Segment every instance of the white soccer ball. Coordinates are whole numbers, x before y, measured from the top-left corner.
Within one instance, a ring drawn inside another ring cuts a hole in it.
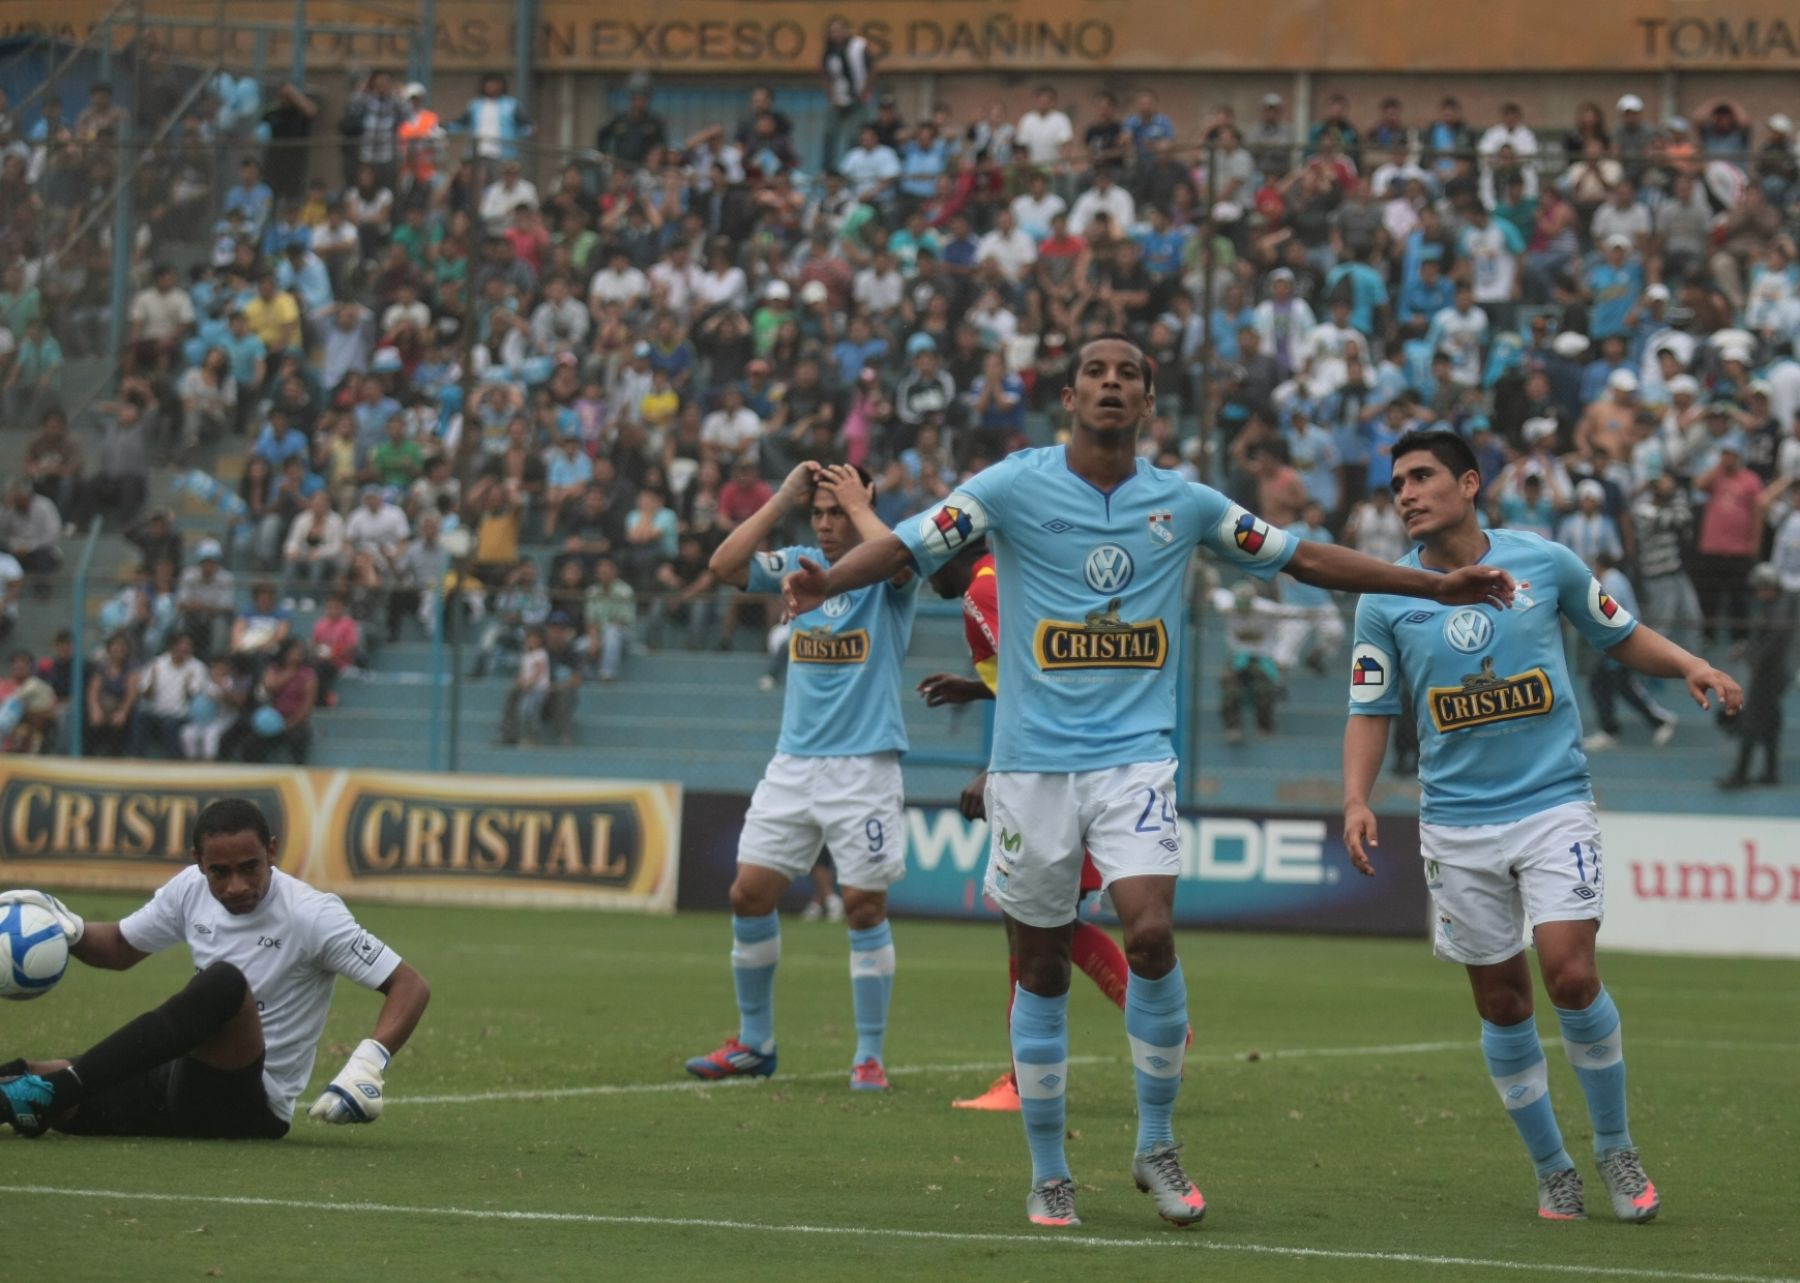
[[[36,905],[10,903],[0,907],[0,997],[13,1000],[30,1000],[48,992],[62,977],[67,967],[69,951],[61,926],[50,912]]]

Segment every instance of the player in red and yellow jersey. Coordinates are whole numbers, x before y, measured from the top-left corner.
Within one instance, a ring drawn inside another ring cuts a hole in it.
[[[923,680],[917,689],[931,707],[993,699],[998,689],[999,611],[994,559],[980,540],[930,577],[931,586],[942,598],[962,600],[965,637],[978,679],[939,673]],[[1074,925],[1072,960],[1114,1005],[1123,1008],[1129,965],[1117,943],[1100,927],[1077,919]],[[1008,1070],[977,1098],[953,1101],[956,1108],[1017,1112],[1020,1108],[1014,1073]],[[985,818],[985,770],[972,779],[962,792],[959,809],[967,819]],[[1102,878],[1090,859],[1083,859],[1079,895],[1083,897],[1102,888]],[[1017,960],[1012,945],[1012,921],[1006,919],[1009,947],[1009,1004],[1017,982]]]

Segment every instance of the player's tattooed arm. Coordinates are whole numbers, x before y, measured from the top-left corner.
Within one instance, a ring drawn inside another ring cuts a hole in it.
[[[1638,627],[1622,642],[1607,651],[1610,656],[1626,667],[1646,676],[1681,679],[1700,708],[1710,709],[1712,696],[1718,697],[1726,716],[1735,716],[1742,707],[1743,691],[1735,679],[1640,622]]]
[[[1327,589],[1417,597],[1454,605],[1492,604],[1503,609],[1511,605],[1515,587],[1512,576],[1502,568],[1478,565],[1466,566],[1446,574],[1438,574],[1383,561],[1337,545],[1300,540],[1285,570],[1299,581]]]
[[[1367,803],[1386,753],[1391,717],[1376,715],[1355,715],[1348,718],[1343,751],[1344,805],[1344,840],[1352,865],[1365,876],[1374,876],[1375,872],[1369,852],[1379,846],[1377,821]]]

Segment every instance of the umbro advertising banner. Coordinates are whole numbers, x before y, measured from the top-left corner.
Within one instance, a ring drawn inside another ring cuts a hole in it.
[[[1800,958],[1800,821],[1772,818],[1609,812],[1600,814],[1606,916],[1599,937],[1604,948],[1679,954]]]
[[[193,821],[208,802],[224,796],[245,796],[261,806],[278,840],[282,867],[314,886],[352,898],[421,903],[668,910],[674,909],[680,863],[681,787],[673,783],[206,765],[203,771],[182,764],[0,757],[0,886],[40,885],[149,892],[189,862]]]
[[[1175,909],[1178,926],[1421,937],[1428,921],[1428,898],[1418,860],[1418,826],[1413,817],[1381,817],[1380,876],[1369,880],[1354,872],[1343,845],[1340,816],[1185,810],[1179,817],[1181,864]],[[890,907],[900,915],[996,920],[998,913],[981,892],[989,838],[986,822],[966,820],[951,806],[913,805],[906,812],[906,875],[889,889]],[[736,844],[749,798],[734,795],[689,793],[685,801],[683,875],[679,907],[724,909],[734,869]],[[1090,898],[1083,915],[1104,917],[1104,910]]]

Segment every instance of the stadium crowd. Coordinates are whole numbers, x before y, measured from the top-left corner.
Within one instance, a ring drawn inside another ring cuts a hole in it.
[[[714,589],[707,556],[798,460],[864,466],[890,525],[1010,450],[1056,439],[1063,369],[1084,335],[1123,328],[1153,360],[1157,410],[1141,442],[1147,460],[1216,485],[1275,524],[1391,559],[1408,546],[1389,492],[1389,445],[1410,428],[1441,423],[1467,436],[1482,464],[1486,519],[1566,542],[1598,569],[1609,593],[1687,646],[1731,647],[1771,697],[1750,701],[1735,784],[1761,746],[1771,779],[1800,603],[1800,163],[1791,119],[1750,120],[1728,100],[1659,122],[1636,95],[1582,107],[1564,130],[1505,105],[1496,122],[1468,121],[1458,103],[1328,102],[1300,145],[1278,94],[1245,121],[1222,105],[1195,128],[1177,127],[1149,91],[1069,105],[1046,85],[1019,116],[1000,103],[908,121],[858,40],[837,30],[824,59],[832,105],[820,154],[804,155],[768,88],[749,89],[739,118],[674,138],[645,82],[580,155],[546,151],[500,75],[454,108],[376,71],[331,122],[307,88],[219,78],[133,179],[142,216],[123,364],[90,461],[61,412],[63,356],[103,352],[108,298],[106,229],[79,228],[116,173],[120,107],[102,85],[72,121],[51,95],[31,118],[0,115],[0,375],[6,430],[35,433],[0,512],[7,614],[58,568],[66,538],[99,512],[143,551],[142,569],[108,606],[86,692],[69,691],[69,655],[14,658],[8,748],[55,744],[54,700],[86,716],[89,751],[304,759],[314,711],[376,645],[438,627],[447,597],[477,625],[476,671],[515,675],[503,737],[569,738],[581,681],[615,677],[634,646],[729,647],[749,615]],[[1242,735],[1244,704],[1269,731],[1288,669],[1335,659],[1344,633],[1337,606],[1287,581],[1271,597],[1229,593],[1228,729]],[[180,467],[189,496],[222,511],[224,536],[187,541],[168,510],[142,512],[148,472]],[[1623,734],[1614,706],[1626,699],[1664,743],[1672,720],[1633,679],[1604,663],[1591,674],[1601,749]],[[161,64],[140,98],[152,129],[181,98],[178,74]]]

